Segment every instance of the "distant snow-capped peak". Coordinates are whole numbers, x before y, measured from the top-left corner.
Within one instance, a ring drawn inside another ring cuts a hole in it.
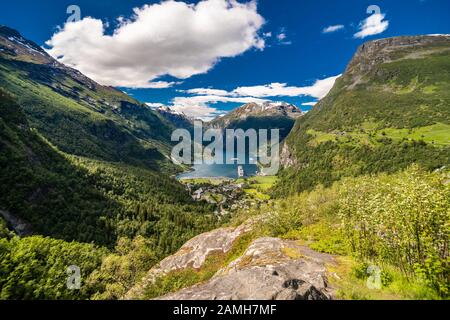
[[[285,102],[270,101],[266,101],[266,102],[259,103],[253,102],[245,105],[240,108],[239,108],[234,111],[239,111],[241,108],[241,111],[254,112],[269,112],[273,111],[274,112],[278,110],[282,110],[290,112],[301,112],[300,108],[292,104]]]
[[[146,105],[154,110],[159,111],[157,112],[167,113],[175,115],[185,116],[186,115],[182,112],[181,112],[174,110],[167,106],[160,103],[146,103]]]
[[[167,106],[161,106],[156,110],[160,111],[176,115],[184,116],[186,115],[182,112],[174,110]]]
[[[268,101],[263,103],[262,102],[262,107],[266,109],[269,109],[281,107],[293,106],[296,107],[293,105],[289,104],[285,102],[280,102],[282,101],[276,102],[272,101]]]

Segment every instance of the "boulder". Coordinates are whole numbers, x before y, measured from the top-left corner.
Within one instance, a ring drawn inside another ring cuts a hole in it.
[[[328,300],[333,298],[333,291],[328,284],[325,265],[334,263],[334,257],[330,255],[317,253],[308,248],[291,241],[282,240],[277,238],[261,238],[254,241],[242,256],[221,270],[211,279],[204,283],[161,297],[160,300]]]
[[[213,253],[227,253],[232,247],[234,243],[238,238],[252,229],[252,222],[248,222],[236,228],[221,228],[197,236],[184,244],[178,252],[162,260],[156,267],[152,268],[142,281],[128,292],[124,298],[127,299],[136,299],[140,298],[148,285],[154,282],[156,278],[163,276],[169,272],[189,268],[200,269],[203,265],[209,255]]]

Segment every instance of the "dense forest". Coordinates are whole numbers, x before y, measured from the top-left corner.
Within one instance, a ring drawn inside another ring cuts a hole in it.
[[[0,197],[1,209],[29,223],[30,234],[46,235],[21,239],[6,230],[6,223],[2,220],[0,233],[3,239],[0,252],[1,268],[2,298],[61,298],[61,277],[66,276],[59,265],[79,265],[87,275],[101,265],[102,259],[109,251],[114,252],[115,244],[141,236],[146,242],[153,258],[147,261],[151,263],[175,251],[186,241],[199,233],[214,228],[217,219],[212,215],[212,206],[205,203],[194,202],[182,185],[168,176],[138,167],[117,163],[111,163],[68,155],[62,152],[29,126],[25,116],[11,95],[1,90],[0,95],[0,164],[2,171],[0,178]],[[71,298],[87,298],[96,292],[84,292],[77,296],[72,292]],[[57,275],[46,273],[56,271]]]
[[[100,85],[75,70],[58,63],[36,44],[23,38],[16,30],[1,26],[0,31],[0,194],[0,298],[5,299],[86,299],[104,295],[114,298],[119,298],[117,279],[126,274],[130,277],[119,290],[125,291],[138,276],[156,262],[176,250],[187,240],[217,225],[212,206],[203,202],[194,202],[185,188],[170,176],[179,170],[169,160],[171,124],[157,113],[117,89]],[[71,265],[80,266],[84,285],[81,291],[66,290],[66,268]],[[132,259],[132,255],[138,255],[142,264]]]

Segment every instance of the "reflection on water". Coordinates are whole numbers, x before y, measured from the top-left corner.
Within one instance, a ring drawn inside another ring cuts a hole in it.
[[[177,176],[177,179],[183,179],[206,178],[211,178],[224,177],[228,178],[237,179],[238,177],[238,169],[239,165],[237,163],[233,164],[202,164],[194,165],[191,172],[184,173]],[[253,164],[247,164],[250,162],[247,156],[246,164],[241,166],[244,168],[245,176],[253,176],[257,174],[258,170],[257,165]],[[228,159],[234,160],[234,157],[228,157]]]

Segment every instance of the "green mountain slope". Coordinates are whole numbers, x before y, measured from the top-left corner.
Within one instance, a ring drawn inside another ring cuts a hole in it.
[[[296,192],[311,188],[319,183],[328,185],[344,176],[357,176],[362,174],[382,172],[394,172],[404,168],[413,163],[418,163],[429,171],[449,164],[450,154],[450,36],[418,36],[416,37],[401,37],[370,42],[360,47],[343,76],[338,80],[329,94],[307,115],[299,119],[288,137],[282,153],[282,162],[286,168],[281,174],[282,178],[277,190],[279,194]]]
[[[138,167],[69,155],[48,142],[37,130],[31,127],[23,111],[11,95],[0,89],[0,299],[89,299],[98,295],[110,299],[116,299],[127,290],[155,263],[176,250],[185,242],[196,235],[214,227],[216,223],[211,207],[205,203],[194,202],[184,188],[178,182],[162,173]],[[70,290],[66,287],[67,269],[71,265],[78,266],[82,272],[82,290]]]
[[[173,126],[149,108],[116,89],[99,85],[79,72],[60,64],[34,43],[25,39],[16,31],[0,25],[0,86],[15,96],[28,118],[31,125],[51,142],[63,151],[71,154],[103,160],[146,166],[155,169],[161,168],[174,169],[166,156],[170,149],[170,136]]]
[[[49,143],[35,129],[31,129],[21,109],[9,95],[0,90],[0,166],[2,170],[0,176],[0,209],[28,223],[33,234],[39,234],[69,241],[94,242],[100,245],[113,246],[118,237],[133,237],[140,235],[155,239],[155,248],[162,253],[173,251],[186,240],[200,232],[209,228],[214,222],[209,206],[201,203],[195,203],[181,184],[163,174],[137,167],[72,156],[65,154]]]
[[[21,224],[25,233],[38,234],[68,241],[89,242],[104,246],[113,247],[119,237],[134,238],[140,234],[153,241],[155,251],[160,257],[177,249],[183,242],[215,224],[211,206],[201,203],[195,203],[183,186],[167,175],[178,170],[166,156],[170,150],[170,136],[173,126],[157,113],[116,89],[99,85],[79,72],[58,63],[36,44],[23,38],[17,31],[0,26],[0,163],[2,170],[0,176],[0,211],[12,230]]]

